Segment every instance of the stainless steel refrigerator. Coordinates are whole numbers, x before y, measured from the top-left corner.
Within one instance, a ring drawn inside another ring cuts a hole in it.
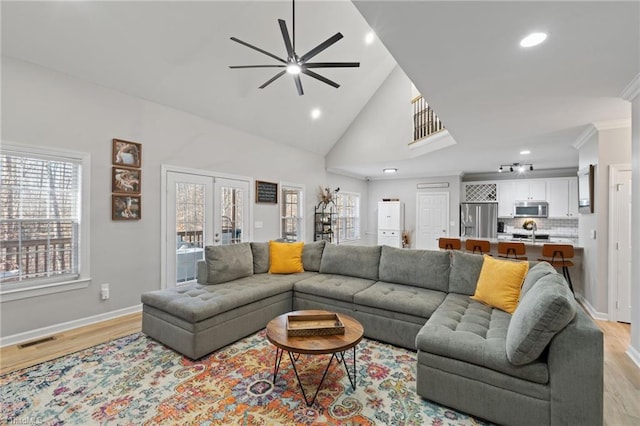
[[[461,237],[472,238],[497,238],[498,207],[498,203],[461,203],[460,212],[460,233]]]

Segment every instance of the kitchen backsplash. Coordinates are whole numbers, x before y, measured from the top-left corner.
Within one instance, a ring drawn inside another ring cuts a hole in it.
[[[536,218],[535,221],[537,225],[537,232],[551,235],[553,237],[557,237],[578,238],[578,219],[554,219]],[[519,218],[503,219],[501,218],[498,220],[505,223],[505,233],[518,233],[523,231],[523,224],[526,218]]]

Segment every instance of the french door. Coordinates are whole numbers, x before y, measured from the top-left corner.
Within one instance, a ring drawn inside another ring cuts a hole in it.
[[[164,210],[166,215],[166,247],[164,251],[164,282],[167,289],[197,280],[197,263],[204,258],[204,248],[208,245],[236,244],[250,239],[249,224],[249,180],[222,178],[206,174],[172,171],[166,171],[166,194]]]

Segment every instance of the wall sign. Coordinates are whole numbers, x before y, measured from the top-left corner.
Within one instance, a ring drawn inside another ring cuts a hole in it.
[[[266,203],[277,204],[278,200],[278,184],[269,182],[261,181],[256,180],[256,203]]]

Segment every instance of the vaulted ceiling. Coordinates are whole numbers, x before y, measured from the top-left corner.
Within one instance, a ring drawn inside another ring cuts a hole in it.
[[[304,96],[298,96],[292,79],[285,75],[263,90],[257,88],[276,73],[269,69],[229,70],[228,65],[271,63],[271,58],[229,40],[232,36],[286,57],[277,19],[286,19],[291,32],[291,1],[134,2],[2,2],[2,54],[43,66],[264,137],[324,155],[331,150],[398,63],[441,117],[457,144],[417,158],[399,160],[395,165],[406,176],[494,171],[497,165],[518,161],[521,148],[533,151],[526,160],[541,168],[576,167],[577,151],[572,145],[591,123],[630,119],[630,105],[619,96],[640,70],[640,2],[507,2],[353,1],[296,1],[296,45],[302,53],[339,31],[345,37],[315,58],[319,61],[360,61],[361,68],[321,70],[322,74],[342,85],[338,90],[303,75]],[[363,163],[354,157],[345,172],[366,176],[379,176],[383,161]],[[517,42],[530,31],[545,31],[550,35],[545,44],[526,51]],[[364,44],[364,37],[372,28],[378,36],[371,45]],[[321,108],[322,117],[314,122],[309,115],[312,108]]]

